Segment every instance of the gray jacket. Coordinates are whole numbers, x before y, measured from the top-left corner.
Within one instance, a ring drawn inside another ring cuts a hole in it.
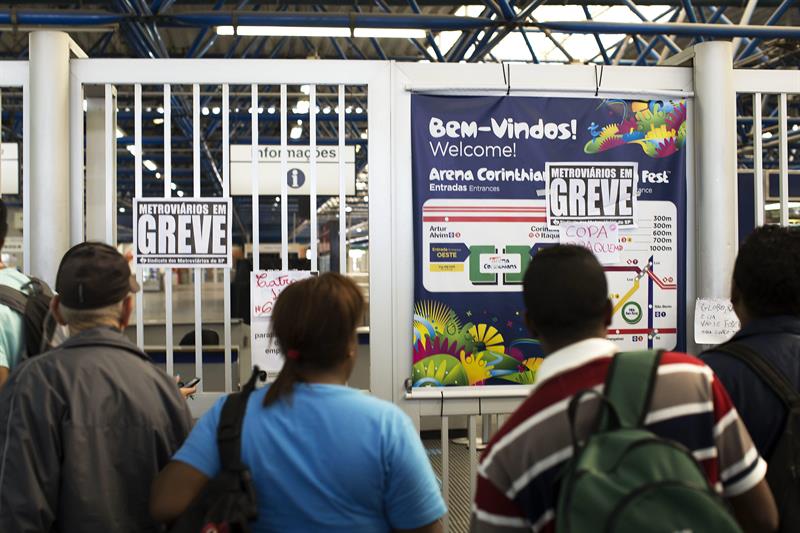
[[[149,518],[148,505],[151,482],[186,438],[191,426],[190,412],[174,381],[150,362],[149,358],[118,331],[110,328],[95,328],[70,338],[57,349],[25,361],[16,368],[0,392],[0,532],[121,532],[158,531],[159,527]]]

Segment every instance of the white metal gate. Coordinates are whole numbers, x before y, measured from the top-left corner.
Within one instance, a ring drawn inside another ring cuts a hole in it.
[[[115,194],[114,105],[115,86],[132,85],[135,93],[134,114],[135,197],[142,197],[143,150],[142,137],[142,86],[160,86],[163,91],[163,171],[164,197],[172,197],[172,87],[191,86],[192,162],[192,197],[201,197],[200,86],[221,86],[222,149],[223,159],[220,180],[224,198],[230,193],[230,86],[250,86],[252,207],[253,270],[259,270],[259,223],[258,208],[260,200],[258,165],[259,86],[280,86],[281,160],[282,174],[286,175],[287,117],[287,86],[306,84],[309,88],[310,176],[310,222],[311,270],[317,270],[317,178],[316,174],[317,118],[316,86],[337,86],[339,118],[339,148],[344,147],[345,88],[352,85],[366,86],[368,91],[369,170],[373,178],[370,183],[370,227],[377,228],[386,222],[384,218],[389,212],[389,108],[389,62],[372,62],[232,60],[90,60],[76,59],[71,61],[72,87],[71,110],[71,136],[76,139],[84,139],[83,107],[85,90],[90,86],[103,86],[105,126],[104,152],[105,172],[105,240],[114,243]],[[378,344],[391,332],[388,271],[374,267],[370,273],[370,351],[375,355],[386,351]],[[194,289],[195,373],[203,378],[202,329],[202,272],[194,269]],[[224,303],[225,391],[230,392],[232,382],[231,345],[230,269],[224,269]],[[172,274],[168,270],[165,276],[165,347],[167,372],[173,374],[174,359]],[[380,397],[391,399],[391,367],[387,364],[388,358],[372,357],[370,369],[370,392]],[[85,177],[83,143],[72,142],[71,194],[74,199],[83,198]],[[339,266],[344,272],[346,224],[345,210],[344,165],[340,157],[339,176]],[[281,245],[282,269],[288,269],[288,240],[287,185],[282,179],[281,194]],[[203,413],[222,394],[202,392],[202,380],[196,401],[190,403],[195,416]],[[87,212],[73,210],[72,243],[83,241]],[[144,347],[143,316],[143,295],[137,294],[137,343]],[[371,251],[374,257],[388,256],[388,244],[372,238]],[[142,284],[142,269],[137,269],[137,277]]]

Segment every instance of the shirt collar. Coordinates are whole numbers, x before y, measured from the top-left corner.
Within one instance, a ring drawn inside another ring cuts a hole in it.
[[[777,333],[787,333],[800,335],[800,317],[789,315],[779,315],[770,317],[752,320],[735,335],[733,339],[738,339],[754,335]]]
[[[609,340],[597,337],[583,340],[572,344],[558,350],[547,356],[538,369],[536,379],[537,385],[555,376],[575,369],[597,359],[614,356],[619,350],[618,346]]]

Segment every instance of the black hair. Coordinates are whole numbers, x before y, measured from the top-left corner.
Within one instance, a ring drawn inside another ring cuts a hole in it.
[[[800,315],[800,237],[800,230],[773,225],[767,225],[755,229],[744,241],[739,250],[733,272],[733,281],[748,311],[754,318],[781,315]]]
[[[0,197],[0,249],[2,249],[4,245],[8,230],[7,209],[6,205]]]
[[[538,252],[533,258],[525,275],[523,293],[529,321],[535,328],[538,335],[551,341],[579,340],[595,335],[598,330],[604,328],[608,310],[608,288],[604,270],[592,253],[584,247],[570,245],[558,245]]]

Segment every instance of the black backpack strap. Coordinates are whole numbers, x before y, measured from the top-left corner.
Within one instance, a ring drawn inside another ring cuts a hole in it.
[[[223,406],[221,413],[217,431],[217,441],[222,470],[242,470],[246,468],[241,461],[241,433],[249,397],[255,388],[256,381],[260,378],[261,372],[258,366],[254,366],[253,373],[248,381],[240,392],[229,395]]]
[[[0,304],[4,305],[20,314],[24,315],[28,299],[28,295],[21,291],[5,285],[0,285]]]
[[[769,386],[772,391],[779,397],[786,407],[790,409],[794,406],[800,405],[800,395],[782,372],[776,369],[771,363],[752,348],[740,342],[729,342],[716,347],[708,351],[721,352],[731,356],[744,363]]]
[[[626,352],[618,353],[613,360],[607,374],[604,394],[613,406],[616,412],[620,427],[627,428],[642,427],[650,408],[651,400],[659,365],[663,351],[647,350],[645,351]],[[601,426],[607,429],[607,422]]]

